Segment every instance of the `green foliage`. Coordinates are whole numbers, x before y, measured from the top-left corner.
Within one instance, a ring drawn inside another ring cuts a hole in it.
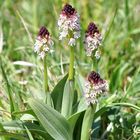
[[[60,80],[53,90],[51,94],[54,106],[54,107],[57,111],[61,112],[62,102],[63,97],[63,93],[65,85],[68,75],[67,75],[61,80]]]
[[[63,140],[69,140],[73,139],[70,137],[72,137],[70,127],[69,125],[63,116],[56,111],[55,110],[44,103],[41,102],[37,100],[31,99],[28,100],[29,104],[33,110],[40,122],[45,129],[54,139]]]
[[[0,85],[0,140],[54,140],[77,140],[84,139],[83,135],[87,135],[92,139],[102,139],[119,140],[127,139],[138,140],[140,137],[140,89],[140,70],[139,66],[140,54],[140,42],[139,37],[140,35],[139,0],[85,0],[78,2],[75,0],[32,0],[28,1],[16,0],[1,0],[0,3]],[[97,65],[99,73],[110,83],[110,89],[105,97],[101,97],[94,113],[87,106],[83,97],[84,91],[84,81],[87,75],[93,68],[91,59],[85,55],[83,40],[87,26],[90,21],[94,21],[98,26],[103,36],[102,49],[102,56]],[[65,2],[72,4],[77,10],[80,15],[81,23],[81,36],[74,51],[75,55],[75,77],[74,81],[69,81],[68,77],[69,57],[69,47],[65,47],[65,43],[58,40],[58,28],[56,24],[59,14]],[[48,76],[49,94],[52,101],[52,108],[44,102],[46,95],[43,88],[43,61],[39,60],[37,55],[33,51],[33,44],[40,26],[43,25],[47,27],[54,41],[54,53],[47,55]],[[91,130],[88,131],[91,125]]]

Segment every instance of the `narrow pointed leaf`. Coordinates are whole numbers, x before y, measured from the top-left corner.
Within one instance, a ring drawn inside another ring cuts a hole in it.
[[[6,83],[8,96],[9,96],[10,106],[11,115],[12,119],[16,118],[12,115],[13,114],[11,113],[15,111],[14,102],[12,94],[11,87],[5,72],[3,67],[1,63],[0,67],[1,65],[1,69],[3,77]]]

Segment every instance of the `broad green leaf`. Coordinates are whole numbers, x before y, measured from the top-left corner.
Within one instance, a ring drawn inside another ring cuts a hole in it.
[[[68,120],[72,130],[73,131],[76,123],[79,117],[83,111],[79,112],[78,112],[74,114],[71,116],[70,117]]]
[[[83,99],[82,97],[78,105],[77,112],[69,117],[68,120],[70,125],[72,129],[72,131],[73,131],[76,123],[78,119],[81,114],[82,113],[87,109],[87,105],[85,103],[84,97]]]
[[[79,104],[78,105],[77,112],[81,112],[87,109],[88,107],[88,105],[87,105],[84,97],[83,96],[80,100]]]
[[[77,88],[79,97],[81,98],[81,94],[82,96],[84,92],[84,79],[81,75],[77,75],[75,79],[76,79]]]
[[[64,117],[68,118],[72,113],[73,109],[72,111],[73,107],[72,109],[74,94],[74,82],[72,81],[67,81],[65,85],[63,96],[62,104],[61,113]]]
[[[77,113],[73,114],[75,115],[70,116],[70,118],[68,120],[70,125],[72,129],[73,130],[75,126],[76,122],[79,117],[81,113],[81,112]]]
[[[31,108],[32,108],[38,119],[44,128],[54,139],[59,140],[71,140],[72,138],[71,130],[69,125],[66,119],[58,112],[51,107],[44,103],[38,100],[33,99],[29,99],[28,102]]]
[[[54,108],[58,111],[60,112],[61,110],[63,95],[64,88],[68,75],[69,74],[65,75],[63,79],[58,82],[58,83],[54,88],[51,94],[52,100],[53,100]]]

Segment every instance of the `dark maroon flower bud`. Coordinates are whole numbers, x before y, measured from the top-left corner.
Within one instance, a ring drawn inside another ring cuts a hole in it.
[[[64,14],[68,17],[69,17],[74,14],[75,10],[71,5],[67,4],[66,4],[62,10],[62,14]]]
[[[99,74],[94,71],[93,71],[89,74],[88,79],[88,81],[93,84],[97,84],[101,81],[103,80],[101,79]]]
[[[95,33],[99,33],[99,31],[96,25],[92,22],[90,24],[89,22],[88,28],[86,32],[86,36],[88,36],[89,35],[93,37],[95,34]]]
[[[45,28],[47,27],[42,26],[40,29],[39,34],[38,32],[38,36],[42,37],[41,38],[49,36],[49,33],[47,29]]]

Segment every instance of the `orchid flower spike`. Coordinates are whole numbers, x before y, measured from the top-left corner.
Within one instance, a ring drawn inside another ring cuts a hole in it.
[[[98,97],[107,92],[108,90],[108,82],[100,77],[100,75],[94,71],[93,71],[89,74],[88,79],[85,84],[85,97],[87,105],[94,104],[98,102]]]
[[[44,27],[41,27],[35,42],[34,47],[34,51],[38,54],[41,59],[43,59],[45,56],[47,52],[51,52],[52,51],[52,47],[54,43],[53,42],[50,36],[50,34],[46,28],[47,27],[42,26]]]
[[[71,46],[75,46],[76,44],[76,38],[77,40],[80,36],[80,17],[76,10],[70,5],[68,4],[66,4],[63,8],[61,12],[60,16],[58,20],[58,25],[60,33],[59,40],[63,40],[61,39],[66,38],[70,39],[68,41],[68,45]]]
[[[89,22],[88,28],[85,35],[85,39],[84,44],[85,42],[85,48],[87,56],[92,56],[94,53],[94,56],[97,58],[95,59],[99,59],[101,54],[100,50],[99,49],[100,44],[101,46],[102,37],[96,25],[92,22],[90,24]]]

